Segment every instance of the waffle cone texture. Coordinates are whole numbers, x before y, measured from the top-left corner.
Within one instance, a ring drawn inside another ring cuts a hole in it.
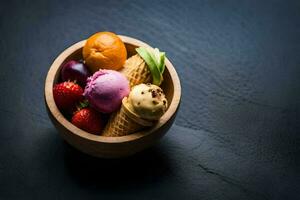
[[[126,60],[126,61],[123,68],[120,72],[124,75],[126,76],[129,81],[130,85],[131,88],[136,85],[143,83],[147,83],[151,82],[152,76],[148,66],[142,58],[137,54]]]
[[[109,120],[104,130],[102,135],[105,136],[112,137],[123,136],[139,131],[143,129],[143,126],[139,124],[136,122],[126,114],[126,111],[123,105],[122,105],[121,109],[111,115]]]
[[[121,108],[117,112],[112,113],[106,126],[102,134],[104,136],[112,137],[123,136],[131,134],[140,131],[147,126],[149,126],[151,123],[139,118],[139,117],[134,114],[127,109],[126,101],[124,97]],[[126,60],[123,68],[120,72],[128,78],[129,82],[131,88],[136,85],[143,83],[148,83],[152,81],[152,76],[148,66],[142,58],[137,54]]]
[[[110,118],[102,134],[104,136],[112,137],[123,136],[131,134],[142,130],[146,127],[152,126],[153,125],[153,121],[146,120],[141,118],[129,109],[130,105],[127,101],[127,97],[125,97],[122,102],[122,105],[119,111],[113,113]]]

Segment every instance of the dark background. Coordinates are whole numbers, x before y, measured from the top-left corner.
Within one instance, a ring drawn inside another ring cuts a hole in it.
[[[300,34],[300,1],[186,1],[81,1],[18,1],[10,0],[0,2],[0,125],[0,199],[97,199],[104,198],[129,199],[300,199]],[[58,54],[70,45],[86,38],[96,32],[106,30],[140,39],[164,51],[175,66],[180,77],[182,86],[182,103],[175,123],[166,136],[155,146],[133,157],[120,160],[104,160],[92,158],[78,152],[63,142],[47,117],[43,96],[44,82],[47,71]]]

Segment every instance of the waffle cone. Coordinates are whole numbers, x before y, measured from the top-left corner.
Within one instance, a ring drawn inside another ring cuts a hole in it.
[[[130,87],[143,83],[146,83],[151,82],[152,77],[151,74],[151,73],[147,65],[143,59],[137,54],[126,60],[126,61],[123,68],[120,72],[124,75],[126,76],[129,81],[130,85]]]
[[[130,134],[143,130],[145,127],[153,125],[153,122],[142,119],[134,113],[129,110],[131,109],[128,109],[129,105],[127,102],[127,98],[125,97],[122,102],[122,105],[119,111],[116,112],[111,115],[109,120],[102,134],[104,136],[112,137],[129,135]]]

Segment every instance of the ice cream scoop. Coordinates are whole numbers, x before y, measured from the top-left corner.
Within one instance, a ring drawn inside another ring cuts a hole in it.
[[[98,111],[104,113],[110,113],[116,111],[120,106],[124,97],[128,95],[130,90],[129,83],[126,77],[120,73],[116,71],[112,70],[99,70],[87,79],[87,84],[84,91],[84,95],[88,100],[90,105]]]
[[[105,128],[102,134],[104,136],[113,137],[126,135],[140,131],[147,127],[150,127],[154,125],[166,111],[168,104],[167,100],[161,88],[155,85],[149,84],[140,84],[133,87],[128,97],[123,97],[121,109],[111,115]]]
[[[128,108],[133,112],[140,116],[141,118],[149,120],[158,120],[165,112],[167,108],[168,104],[167,100],[163,91],[161,88],[155,85],[151,84],[140,84],[133,87],[132,90],[129,95],[128,100],[129,106]]]

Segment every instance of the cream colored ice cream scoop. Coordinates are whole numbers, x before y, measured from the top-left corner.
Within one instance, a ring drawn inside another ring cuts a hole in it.
[[[166,111],[168,104],[167,100],[163,91],[161,88],[155,85],[151,84],[140,84],[135,86],[134,86],[131,91],[128,98],[128,103],[130,104],[129,108],[135,113],[141,117],[141,118],[149,120],[158,120]]]

